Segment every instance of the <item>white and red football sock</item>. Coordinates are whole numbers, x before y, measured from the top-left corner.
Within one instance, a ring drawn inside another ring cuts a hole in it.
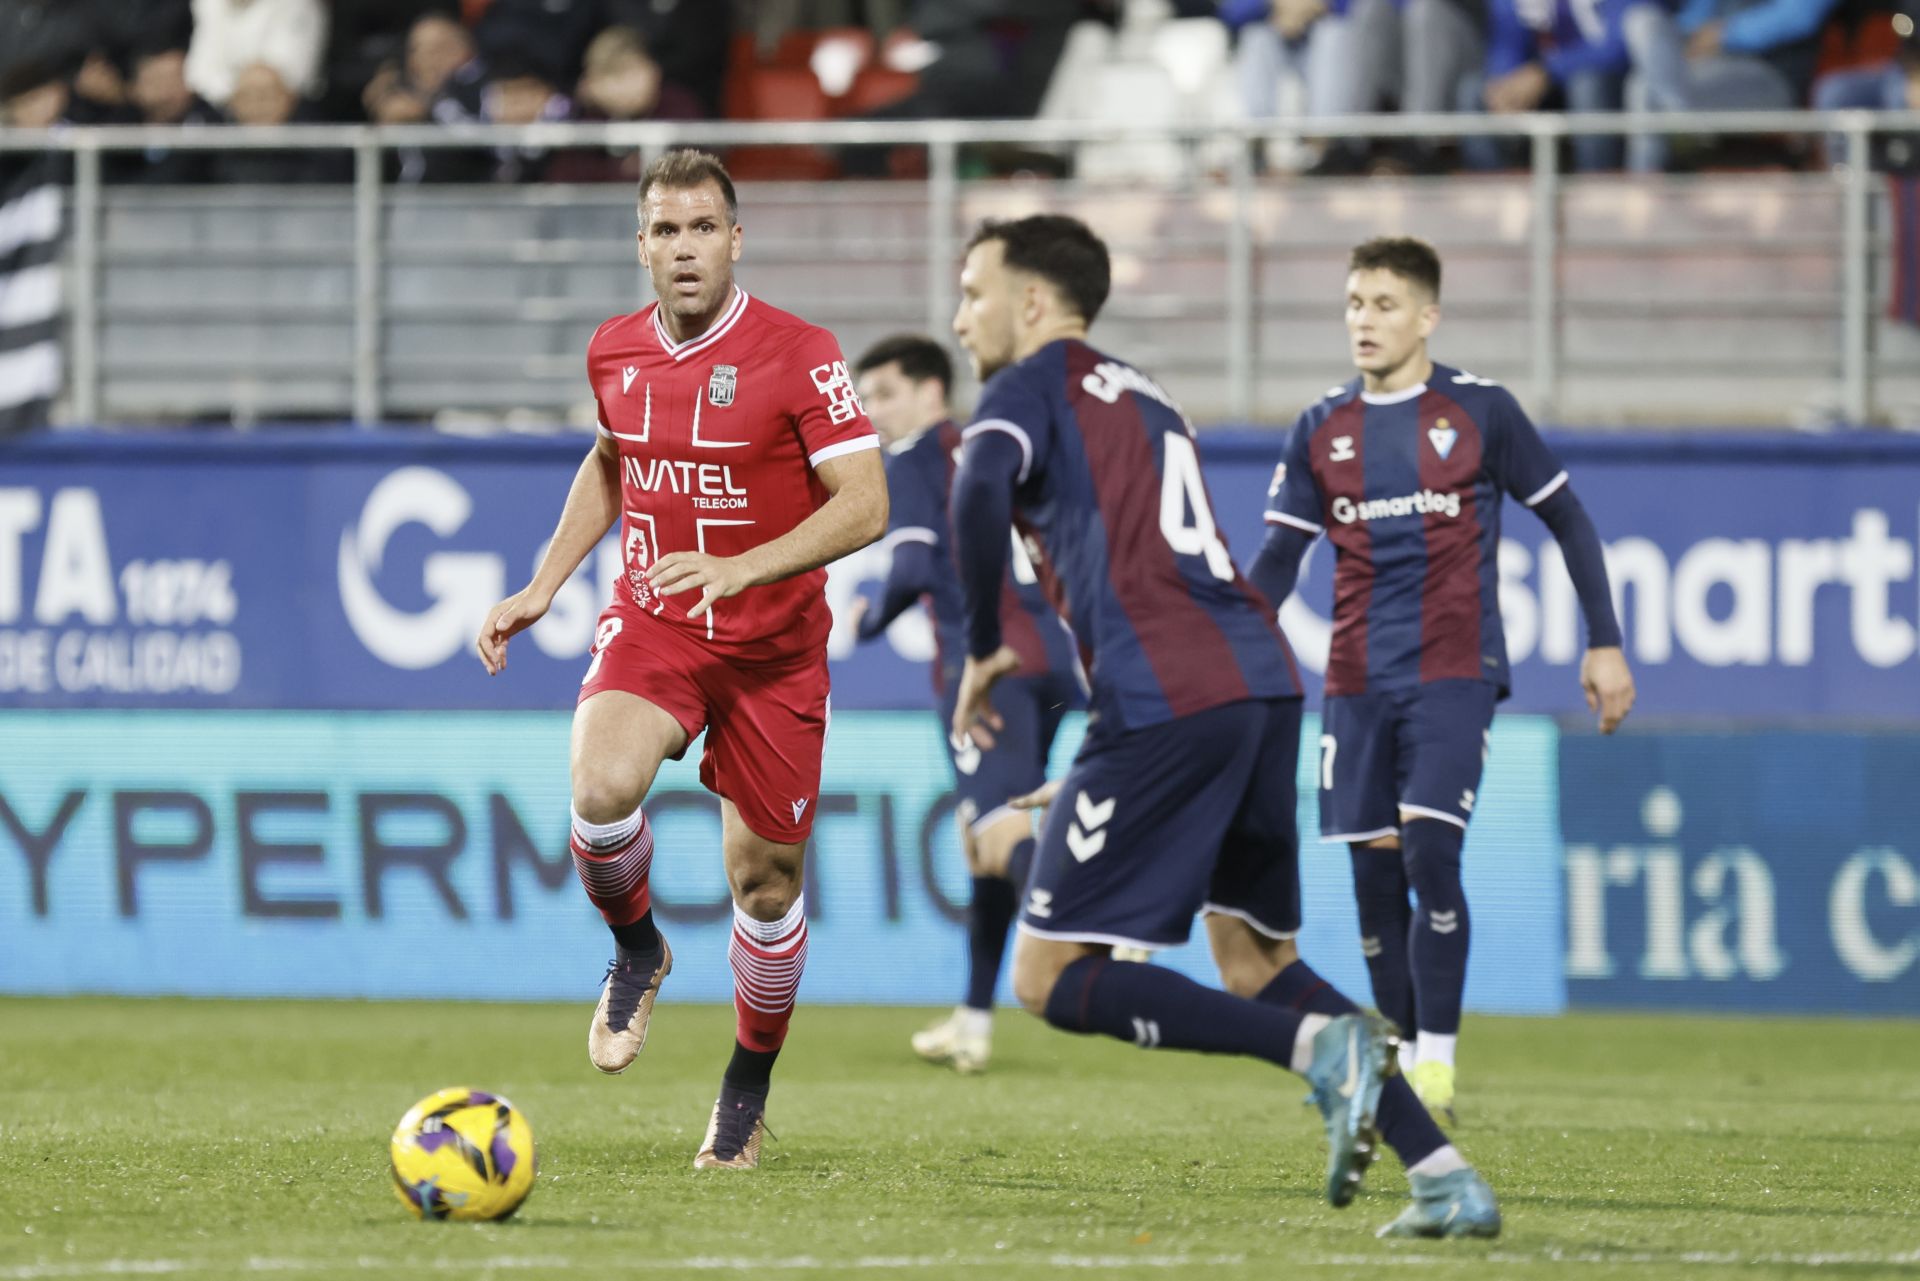
[[[630,816],[607,824],[592,824],[573,812],[569,845],[577,874],[589,897],[610,927],[621,927],[637,921],[650,910],[649,874],[653,850],[652,830],[643,809],[636,809]]]
[[[770,922],[755,921],[735,903],[729,957],[734,974],[738,1045],[759,1052],[776,1052],[785,1040],[808,950],[804,893],[781,919]]]

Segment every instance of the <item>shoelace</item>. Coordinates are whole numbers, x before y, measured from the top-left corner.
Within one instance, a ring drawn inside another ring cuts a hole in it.
[[[651,982],[656,965],[644,967],[631,959],[623,960],[617,956],[609,962],[602,980],[603,986],[610,983],[607,1019],[608,1027],[617,1030],[624,1029],[632,1019],[642,998]]]
[[[752,1135],[755,1125],[759,1124],[769,1138],[777,1138],[770,1129],[765,1127],[763,1108],[736,1104],[731,1107],[721,1106],[714,1140],[714,1153],[720,1160],[732,1160],[743,1152]]]

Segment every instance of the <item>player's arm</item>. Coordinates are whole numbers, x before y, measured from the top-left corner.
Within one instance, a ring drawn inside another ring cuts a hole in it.
[[[934,531],[908,528],[895,530],[888,537],[894,541],[889,569],[877,605],[868,606],[864,599],[856,631],[859,641],[876,639],[899,617],[933,588],[938,553]]]
[[[990,705],[990,690],[999,679],[1019,667],[1018,654],[1003,643],[1000,616],[1000,596],[1010,554],[1014,490],[1027,466],[1028,455],[1020,440],[1001,430],[970,432],[953,484],[952,513],[955,557],[961,583],[968,654],[959,685],[952,729],[957,738],[971,737],[984,749],[993,747],[993,732],[1004,723]]]
[[[553,597],[620,515],[620,491],[618,444],[608,436],[599,436],[576,473],[554,534],[530,584],[490,610],[477,640],[479,655],[491,676],[505,669],[508,640],[540,619],[550,606]]]
[[[1567,473],[1519,406],[1508,397],[1500,415],[1500,464],[1504,486],[1546,524],[1558,544],[1581,605],[1588,631],[1588,649],[1581,666],[1580,681],[1590,710],[1598,713],[1601,733],[1612,734],[1632,708],[1636,688],[1622,648],[1622,636],[1614,609],[1603,547],[1590,517],[1572,490]]]
[[[911,450],[893,456],[886,465],[890,504],[888,533],[882,543],[892,554],[877,608],[865,596],[856,599],[856,635],[861,642],[877,638],[902,614],[936,586],[938,567],[946,555],[941,532],[946,524],[945,462],[933,459],[925,450]],[[941,474],[936,478],[928,462],[936,462]]]
[[[1248,580],[1260,591],[1277,611],[1294,591],[1304,554],[1322,531],[1321,498],[1311,467],[1309,444],[1316,421],[1309,410],[1293,427],[1269,488],[1264,516],[1269,535],[1248,572]]]
[[[775,582],[825,565],[878,540],[887,528],[889,504],[882,459],[878,448],[867,448],[821,460],[813,469],[830,496],[828,501],[786,534],[734,556],[722,557],[694,551],[673,552],[659,558],[647,569],[647,577],[661,596],[699,589],[702,598],[686,612],[689,619],[701,617],[716,601],[735,596],[747,588]]]

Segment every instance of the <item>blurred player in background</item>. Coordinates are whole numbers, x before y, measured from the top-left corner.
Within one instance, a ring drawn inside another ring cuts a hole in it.
[[[1305,549],[1324,531],[1335,548],[1334,619],[1320,751],[1320,809],[1323,840],[1349,842],[1364,951],[1378,1008],[1403,1029],[1418,1029],[1410,1074],[1424,1103],[1452,1114],[1455,1060],[1470,933],[1461,877],[1461,848],[1480,784],[1495,704],[1509,692],[1509,671],[1499,611],[1497,562],[1501,492],[1512,494],[1550,527],[1578,594],[1589,630],[1580,683],[1604,733],[1612,733],[1633,705],[1634,684],[1622,652],[1601,544],[1561,465],[1506,388],[1430,360],[1426,343],[1438,322],[1441,264],[1431,245],[1406,237],[1363,243],[1351,253],[1345,318],[1358,377],[1300,415],[1275,473],[1266,518],[1271,530],[1250,577],[1276,607],[1292,592]]]
[[[758,1165],[771,1068],[786,1036],[807,949],[802,857],[813,819],[829,713],[824,565],[878,539],[887,524],[887,497],[879,444],[831,334],[748,296],[733,280],[743,241],[733,183],[717,159],[683,149],[658,158],[641,178],[639,251],[659,301],[601,326],[588,345],[588,369],[599,411],[599,439],[577,474],[552,540],[530,586],[492,609],[477,644],[490,674],[504,669],[508,640],[543,616],[557,590],[620,516],[624,571],[598,625],[572,728],[572,855],[581,881],[613,932],[616,949],[589,1032],[590,1061],[603,1072],[620,1073],[643,1047],[654,1001],[673,955],[653,922],[648,884],[654,837],[641,804],[663,759],[678,759],[704,729],[701,782],[720,798],[724,863],[733,898],[736,1045],[695,1167],[750,1168]]]
[[[1236,569],[1216,528],[1190,423],[1149,376],[1084,341],[1110,287],[1107,247],[1080,221],[1045,215],[982,226],[967,252],[955,329],[985,382],[953,491],[953,523],[967,619],[967,651],[953,727],[990,747],[1001,720],[990,695],[1020,659],[1003,639],[998,602],[1013,514],[1042,551],[1038,569],[1092,665],[1089,732],[1047,816],[1020,923],[1013,984],[1022,1004],[1058,1028],[1161,1047],[1255,1056],[1302,1074],[1311,1084],[1331,1141],[1325,1192],[1336,1207],[1350,1203],[1382,1135],[1407,1165],[1415,1203],[1384,1230],[1394,1235],[1495,1236],[1500,1226],[1494,1198],[1395,1072],[1394,1036],[1383,1018],[1363,1014],[1299,959],[1300,893],[1294,783],[1302,716],[1297,671],[1269,606]],[[1114,946],[1161,948],[1183,944],[1200,912],[1227,992],[1207,987],[1169,968],[1115,959]]]
[[[1021,661],[1001,686],[995,703],[1004,723],[989,751],[966,736],[949,734],[964,648],[961,596],[949,533],[948,494],[962,439],[948,404],[953,371],[945,348],[928,337],[907,335],[884,340],[867,351],[855,365],[861,401],[888,447],[891,563],[877,610],[859,598],[858,638],[874,640],[907,609],[924,598],[931,614],[936,644],[933,679],[956,779],[962,848],[972,878],[967,912],[968,968],[964,1001],[949,1016],[911,1037],[920,1057],[969,1073],[985,1070],[991,1053],[991,1014],[1005,946],[1034,852],[1032,820],[1009,802],[1044,785],[1049,754],[1062,718],[1079,697],[1070,635],[1046,602],[1019,537],[1010,529],[1009,575],[998,598],[1003,634]]]

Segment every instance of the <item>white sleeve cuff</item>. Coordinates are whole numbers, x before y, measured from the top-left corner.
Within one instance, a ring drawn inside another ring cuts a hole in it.
[[[1021,484],[1027,480],[1031,470],[1034,450],[1031,439],[1023,428],[1007,419],[987,419],[973,424],[964,429],[962,435],[963,443],[984,432],[997,431],[1009,435],[1017,441],[1022,451],[1022,464],[1016,480]]]
[[[934,530],[924,527],[902,527],[887,534],[880,542],[880,548],[891,551],[896,546],[906,543],[923,543],[929,545],[937,545],[938,537]]]
[[[1569,482],[1569,474],[1563,469],[1536,492],[1524,500],[1524,505],[1531,508],[1536,506]]]
[[[1268,510],[1263,514],[1267,524],[1285,524],[1312,534],[1321,534],[1325,527],[1280,511]]]
[[[816,468],[825,461],[865,450],[880,448],[880,439],[876,433],[824,447],[809,455],[809,465]]]

